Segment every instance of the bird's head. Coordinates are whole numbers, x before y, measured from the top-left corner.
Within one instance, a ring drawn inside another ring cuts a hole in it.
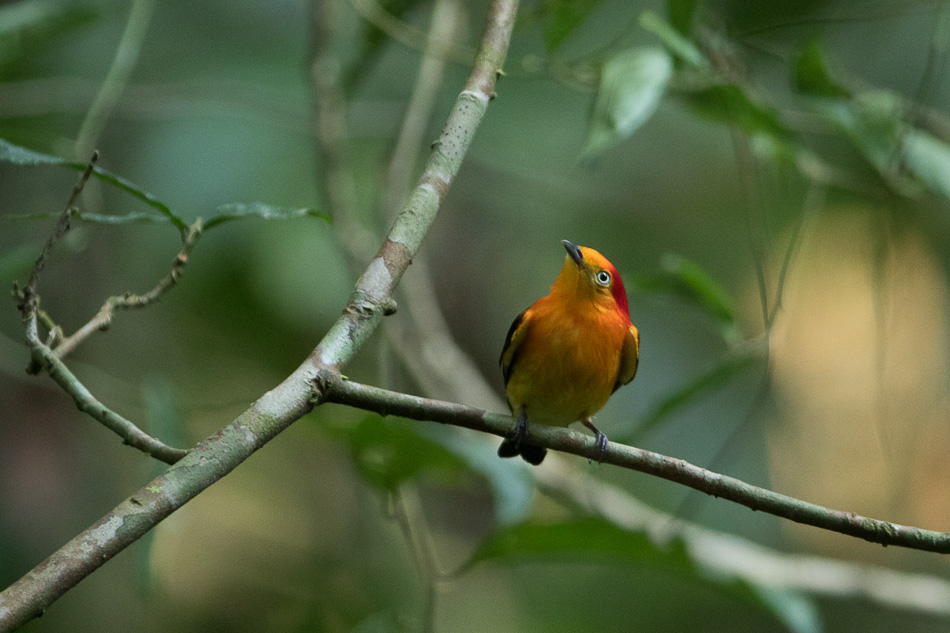
[[[599,308],[617,310],[629,321],[629,307],[624,285],[615,267],[602,255],[597,250],[577,245],[567,240],[561,240],[567,252],[564,265],[552,288],[552,292],[573,294],[579,298],[592,300]]]

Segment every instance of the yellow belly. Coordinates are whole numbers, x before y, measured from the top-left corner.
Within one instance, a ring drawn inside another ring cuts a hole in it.
[[[619,370],[620,352],[625,331],[596,322],[579,321],[566,328],[563,321],[538,319],[531,322],[533,331],[521,345],[507,385],[507,397],[515,415],[524,405],[529,422],[563,427],[593,415],[603,407],[613,392]]]

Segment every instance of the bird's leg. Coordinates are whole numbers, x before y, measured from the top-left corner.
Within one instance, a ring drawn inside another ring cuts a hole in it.
[[[596,443],[599,449],[598,463],[602,462],[605,456],[608,443],[607,436],[596,428],[593,424],[591,418],[587,417],[582,420],[583,425],[595,433],[596,439]]]
[[[527,434],[527,417],[526,408],[523,404],[519,410],[516,421],[516,426],[514,435],[511,439],[516,446],[520,446]]]
[[[526,408],[522,405],[518,412],[514,434],[510,438],[506,438],[499,447],[498,454],[501,457],[512,457],[521,453],[521,445],[527,434],[527,419]]]

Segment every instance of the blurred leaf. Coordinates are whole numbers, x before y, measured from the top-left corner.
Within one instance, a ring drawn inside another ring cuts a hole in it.
[[[638,446],[647,434],[662,425],[671,415],[692,403],[709,391],[726,383],[734,377],[761,360],[763,353],[728,353],[725,358],[710,370],[687,382],[664,397],[658,403],[629,434],[617,438],[620,441]]]
[[[694,24],[696,19],[697,10],[700,6],[700,0],[667,0],[667,13],[670,25],[685,37],[689,37],[692,33]]]
[[[591,157],[629,136],[651,116],[657,108],[672,75],[673,67],[669,55],[660,48],[647,47],[624,50],[608,60],[603,69],[587,140],[583,154],[585,158]]]
[[[646,563],[659,564],[666,568],[684,572],[692,572],[693,564],[681,542],[675,541],[662,548],[653,543],[646,533],[627,531],[601,519],[593,518],[582,518],[560,523],[547,524],[523,523],[497,531],[482,542],[464,567],[465,571],[478,564],[489,561],[507,564],[516,564],[546,556],[557,555],[573,556],[578,560],[588,561],[593,554],[609,562]]]
[[[676,28],[667,23],[662,17],[652,11],[646,11],[640,14],[639,21],[641,27],[657,36],[669,50],[673,54],[693,67],[700,68],[708,66],[706,59],[700,50]]]
[[[458,475],[466,472],[464,463],[440,445],[422,436],[407,426],[406,422],[390,422],[375,414],[371,414],[355,425],[337,426],[326,425],[322,427],[330,437],[349,446],[357,469],[365,480],[372,485],[387,491],[392,491],[405,481],[423,472],[445,475]]]
[[[379,612],[370,614],[363,619],[354,627],[350,631],[350,633],[391,633],[395,631],[409,630],[406,626],[401,626],[394,612]]]
[[[543,8],[546,19],[544,34],[545,45],[549,51],[557,48],[592,12],[601,0],[549,0]]]
[[[914,129],[908,132],[903,138],[903,159],[907,169],[911,173],[932,192],[950,199],[950,145],[922,131]]]
[[[250,203],[229,203],[217,207],[216,214],[204,222],[205,229],[230,221],[250,217],[258,217],[264,219],[278,219],[282,220],[303,217],[315,217],[320,218],[329,223],[331,219],[330,214],[311,208],[290,208],[265,204],[260,202]]]
[[[511,525],[522,521],[530,514],[535,490],[534,479],[528,471],[529,467],[520,460],[503,460],[498,458],[494,450],[487,450],[484,443],[472,442],[467,436],[447,431],[441,427],[429,425],[419,430],[424,436],[440,444],[466,463],[468,468],[484,477],[491,488],[496,519],[500,525]]]
[[[753,586],[744,581],[723,576],[695,561],[680,539],[658,546],[643,532],[628,531],[599,518],[581,518],[553,524],[524,523],[495,532],[483,542],[462,569],[461,574],[479,564],[491,561],[502,564],[515,564],[547,557],[564,559],[566,556],[588,564],[593,556],[605,562],[647,566],[713,583],[721,589],[759,608],[765,609],[795,633],[818,633],[821,629],[817,610],[804,595],[790,591]]]
[[[21,243],[0,254],[0,281],[4,282],[20,278],[25,273],[29,273],[42,249],[42,244]]]
[[[32,47],[50,42],[100,17],[100,10],[93,5],[68,2],[54,2],[47,0],[26,0],[0,6],[0,67],[29,55]]]
[[[85,171],[87,163],[68,161],[62,158],[45,154],[21,147],[0,139],[0,162],[4,162],[22,166],[35,166],[54,165],[66,167],[79,171]],[[187,230],[188,226],[181,218],[176,215],[163,203],[152,195],[122,177],[96,166],[93,170],[93,175],[119,189],[131,194],[157,210],[168,218],[170,222],[183,232]]]
[[[150,377],[142,382],[141,391],[146,423],[144,430],[151,435],[163,440],[171,445],[180,446],[184,444],[183,431],[185,427],[180,412],[178,392],[173,384],[163,377]],[[156,465],[161,468],[161,464]]]
[[[831,163],[809,149],[802,146],[793,139],[781,138],[769,135],[757,135],[750,139],[752,151],[755,155],[765,161],[795,168],[807,180],[856,192],[865,193],[878,181],[871,183],[864,172],[858,173],[848,169],[846,165]]]
[[[860,94],[848,102],[837,101],[820,106],[818,111],[842,130],[866,159],[881,172],[890,170],[897,153],[903,130],[901,101],[896,95],[888,91],[875,91]]]
[[[821,617],[814,602],[801,593],[790,590],[773,588],[763,585],[750,585],[750,587],[765,606],[769,608],[788,630],[797,633],[820,633],[824,628],[821,621]]]
[[[818,38],[814,38],[804,45],[797,58],[794,67],[794,74],[795,84],[798,90],[804,93],[823,97],[840,98],[847,98],[851,96],[850,92],[833,79],[829,71],[825,60],[825,56]]]
[[[751,135],[764,134],[785,138],[790,136],[775,109],[752,98],[741,87],[731,84],[716,84],[691,93],[687,97],[687,102],[700,114],[714,120],[734,125]]]
[[[679,255],[668,253],[661,258],[661,272],[652,275],[636,277],[634,283],[635,289],[642,292],[667,293],[679,297],[696,306],[715,320],[720,325],[720,332],[727,343],[738,339],[738,330],[731,298],[724,288],[720,285],[697,264]]]
[[[158,438],[173,446],[185,446],[183,435],[184,424],[181,416],[178,393],[173,384],[162,376],[152,376],[142,381],[140,391],[144,412],[145,423],[142,429],[148,434]],[[155,581],[152,552],[155,542],[156,530],[150,530],[135,544],[133,561],[135,576],[142,590],[147,593],[153,589]],[[143,479],[148,480],[158,476],[167,467],[156,460],[143,461]]]

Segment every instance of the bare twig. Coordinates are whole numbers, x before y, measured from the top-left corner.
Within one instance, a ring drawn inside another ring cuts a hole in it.
[[[475,54],[475,50],[450,38],[441,38],[434,41],[423,32],[391,15],[374,0],[351,0],[351,4],[360,14],[363,18],[385,33],[391,38],[409,48],[420,50],[427,49],[427,54],[431,53],[460,64],[470,64]]]
[[[75,205],[78,198],[90,177],[99,155],[97,150],[92,155],[85,169],[80,176],[68,200],[64,211],[60,217],[53,232],[45,245],[36,261],[26,286],[21,293],[15,286],[18,303],[18,307],[25,320],[35,318],[39,300],[37,292],[38,280],[53,247],[70,228],[70,217],[76,212]]]
[[[565,452],[653,475],[750,508],[801,523],[852,536],[876,543],[939,553],[950,553],[950,533],[939,532],[863,517],[853,513],[830,509],[755,486],[696,466],[682,460],[614,442],[602,454],[595,438],[568,429],[533,425],[529,429],[526,441],[542,447]],[[386,415],[396,415],[412,419],[445,423],[507,437],[514,433],[515,423],[511,416],[491,413],[464,405],[417,397],[359,384],[326,375],[325,398],[329,401],[352,406]]]
[[[173,261],[171,271],[157,283],[155,287],[143,294],[126,293],[108,298],[94,317],[71,335],[65,338],[52,350],[57,358],[62,359],[72,352],[94,332],[107,329],[111,325],[116,311],[146,307],[157,301],[163,294],[175,286],[189,260],[190,253],[202,232],[202,222],[200,218],[189,227],[180,251]]]
[[[46,371],[49,375],[74,401],[78,409],[95,419],[122,438],[124,443],[168,464],[174,464],[187,454],[187,450],[171,447],[145,433],[133,423],[107,407],[92,395],[89,391],[57,356],[51,349],[40,341],[35,325],[27,328],[27,339],[30,346],[34,365]]]
[[[489,11],[486,30],[472,71],[449,116],[439,140],[434,144],[424,173],[379,250],[360,279],[341,317],[301,366],[228,425],[209,437],[163,474],[147,484],[0,594],[0,630],[11,630],[36,617],[62,595],[181,506],[237,467],[240,463],[323,400],[321,376],[344,367],[380,323],[392,293],[435,218],[439,206],[457,172],[485,112],[507,53],[518,0],[494,0]]]
[[[31,363],[27,370],[34,374],[44,369],[56,383],[73,399],[80,411],[86,413],[123,438],[125,443],[169,464],[173,464],[184,456],[187,451],[169,446],[145,433],[135,425],[97,400],[40,337],[39,324],[40,319],[50,334],[50,339],[61,337],[61,330],[46,313],[38,309],[39,298],[37,292],[39,276],[54,245],[69,230],[69,220],[75,211],[75,204],[91,174],[99,152],[94,152],[86,168],[75,185],[62,215],[36,262],[26,287],[18,296],[18,305],[24,317],[26,338],[31,350]],[[149,302],[157,298],[161,291],[155,291],[137,299],[140,303]],[[75,336],[70,350],[87,335],[80,337]],[[200,222],[193,233],[196,237],[200,231]],[[171,277],[177,279],[179,272],[173,270]]]

